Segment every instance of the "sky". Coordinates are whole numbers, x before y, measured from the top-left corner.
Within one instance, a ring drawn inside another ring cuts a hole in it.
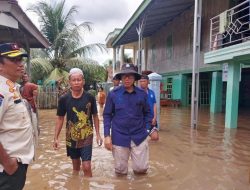
[[[84,42],[87,44],[97,43],[101,43],[105,44],[105,40],[108,34],[116,28],[123,28],[127,22],[142,2],[144,0],[66,0],[66,6],[67,10],[72,6],[76,5],[78,8],[78,12],[75,18],[76,23],[86,22],[90,22],[94,24],[92,24],[93,32],[84,36]],[[35,25],[39,28],[39,24],[38,19],[33,13],[25,10],[29,7],[40,0],[18,0],[19,4]],[[109,53],[95,53],[91,58],[97,61],[101,64],[108,59],[112,59],[112,50],[110,50]]]

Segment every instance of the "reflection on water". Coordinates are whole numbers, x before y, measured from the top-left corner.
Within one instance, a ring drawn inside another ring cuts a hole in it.
[[[55,120],[55,110],[44,110],[40,111],[40,118],[41,132],[39,148],[38,148],[36,160],[29,168],[25,190],[46,190],[48,189],[71,190],[142,190],[146,189],[157,190],[244,190],[250,189],[249,181],[250,159],[250,129],[249,112],[244,112],[239,118],[239,129],[224,129],[224,114],[210,115],[208,109],[201,109],[199,113],[199,123],[197,131],[190,129],[190,110],[181,108],[176,109],[172,108],[161,108],[161,122],[160,141],[156,143],[150,141],[150,167],[147,175],[141,176],[135,176],[130,168],[128,176],[118,177],[116,176],[113,169],[113,160],[111,152],[106,151],[104,147],[100,147],[94,142],[92,165],[93,169],[93,177],[89,179],[83,178],[83,174],[73,175],[71,161],[66,155],[64,136],[65,130],[61,131],[61,149],[55,152],[52,148]]]

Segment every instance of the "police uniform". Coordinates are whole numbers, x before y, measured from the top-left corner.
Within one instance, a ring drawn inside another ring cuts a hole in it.
[[[30,117],[27,109],[17,89],[18,88],[18,84],[11,81],[0,75],[0,142],[3,146],[7,153],[11,157],[16,157],[18,161],[24,164],[30,164],[34,156],[33,130]],[[3,167],[0,163],[0,172],[3,172]]]

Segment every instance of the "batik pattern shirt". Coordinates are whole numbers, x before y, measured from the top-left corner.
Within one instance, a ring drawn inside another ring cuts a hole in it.
[[[94,97],[90,94],[86,92],[84,92],[80,98],[73,98],[71,92],[68,93],[60,97],[58,105],[57,114],[59,116],[63,116],[67,115],[66,134],[66,144],[68,147],[75,148],[81,148],[92,144],[93,138],[93,126],[92,115],[97,114],[97,110],[96,101]]]

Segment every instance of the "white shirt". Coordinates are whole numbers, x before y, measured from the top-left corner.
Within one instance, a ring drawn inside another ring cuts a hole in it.
[[[0,76],[0,142],[7,153],[11,157],[15,157],[24,164],[29,164],[32,162],[34,155],[33,130],[29,113],[24,103],[21,98],[19,91],[17,90],[18,84],[13,82],[2,76]],[[0,163],[0,172],[3,172],[3,167]]]

